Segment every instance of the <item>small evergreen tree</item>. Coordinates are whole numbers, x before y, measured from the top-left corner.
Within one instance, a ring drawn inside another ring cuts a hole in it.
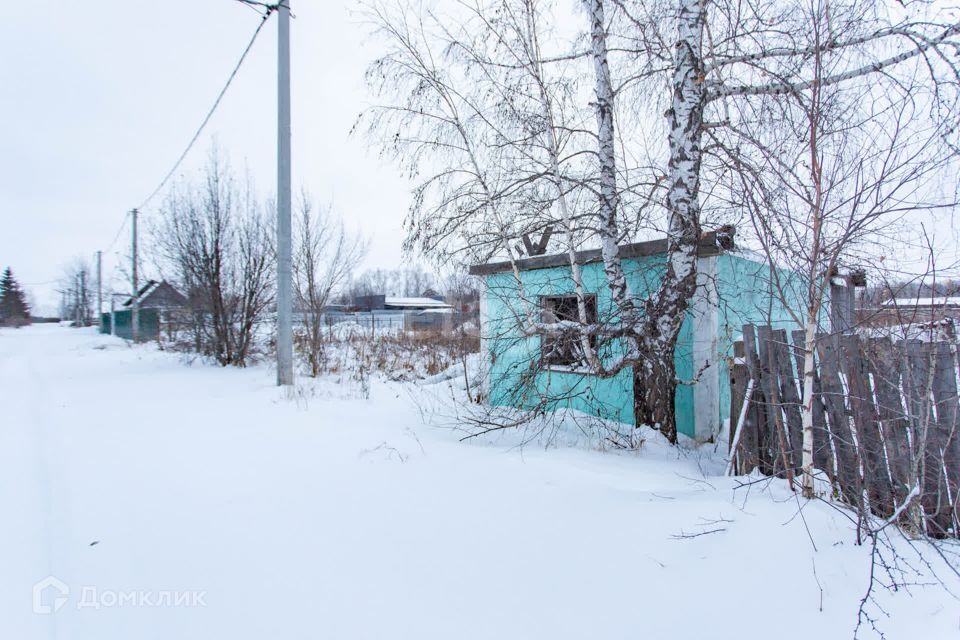
[[[30,319],[29,312],[29,306],[26,301],[24,293],[13,275],[11,268],[7,267],[0,279],[0,326],[12,326],[17,327],[29,324]]]

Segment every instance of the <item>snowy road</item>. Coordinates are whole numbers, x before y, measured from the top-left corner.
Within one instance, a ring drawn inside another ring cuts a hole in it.
[[[867,549],[855,547],[845,517],[819,503],[804,510],[809,536],[793,499],[782,489],[733,492],[733,480],[702,477],[694,459],[655,447],[637,456],[458,443],[451,434],[423,425],[417,408],[398,386],[375,385],[369,402],[331,386],[293,401],[280,396],[268,369],[230,370],[183,363],[176,357],[80,331],[51,326],[0,333],[0,639],[379,638],[745,638],[850,638],[870,570]],[[919,587],[881,602],[891,616],[878,622],[890,638],[960,638],[960,604],[940,589]],[[34,600],[33,586],[48,575],[57,579]],[[675,536],[715,530],[693,539]],[[55,614],[33,611],[57,605]]]

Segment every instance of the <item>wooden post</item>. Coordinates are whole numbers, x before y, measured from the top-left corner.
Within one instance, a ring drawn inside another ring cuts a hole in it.
[[[830,290],[830,308],[831,328],[833,333],[840,334],[850,332],[855,324],[855,297],[853,293],[853,289],[845,279],[839,276],[832,276]]]

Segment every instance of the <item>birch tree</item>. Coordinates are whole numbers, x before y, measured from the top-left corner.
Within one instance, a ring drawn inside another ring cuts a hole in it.
[[[525,232],[553,222],[565,231],[572,277],[579,292],[575,247],[592,242],[601,245],[604,275],[618,314],[602,326],[587,326],[580,312],[580,337],[601,334],[624,342],[623,354],[614,359],[596,358],[586,340],[581,340],[591,374],[610,377],[629,367],[634,373],[636,422],[658,426],[672,441],[676,437],[674,394],[678,381],[673,363],[677,340],[697,285],[697,253],[704,223],[740,214],[723,180],[738,167],[749,129],[763,141],[787,131],[777,119],[781,108],[815,86],[838,95],[859,96],[856,89],[889,77],[894,85],[922,67],[920,87],[930,117],[949,124],[955,117],[955,57],[959,25],[938,4],[841,0],[821,5],[830,18],[829,33],[818,35],[809,28],[810,6],[806,0],[746,4],[724,0],[585,0],[582,4],[580,36],[563,41],[527,18],[527,34],[500,28],[522,16],[537,16],[553,4],[529,0],[456,3],[469,17],[456,32],[428,8],[400,3],[400,11],[375,10],[372,20],[397,48],[372,66],[387,99],[372,127],[411,171],[428,170],[426,185],[441,185],[425,218],[426,189],[419,188],[409,222],[411,235],[430,252],[457,238],[478,259],[500,252],[516,260],[515,242]],[[640,299],[634,296],[620,260],[618,246],[645,228],[662,228],[668,237],[664,276],[656,290]],[[518,318],[527,332],[550,333],[561,329],[554,323],[536,322],[528,307],[527,318]],[[830,57],[829,73],[810,64],[815,52]],[[536,136],[517,124],[537,122]],[[540,45],[547,39],[555,49],[546,54]],[[564,104],[550,101],[556,94],[568,97]],[[581,117],[593,110],[594,124]],[[517,285],[523,295],[520,275],[514,268]]]
[[[707,133],[730,178],[732,202],[750,215],[756,239],[770,261],[771,286],[804,329],[802,447],[803,493],[814,497],[814,450],[813,391],[815,342],[833,273],[857,260],[863,261],[907,249],[912,236],[905,222],[955,205],[956,198],[937,183],[944,170],[958,170],[951,140],[957,111],[954,58],[956,28],[948,24],[902,22],[884,27],[863,3],[811,0],[780,16],[809,38],[805,46],[729,57],[734,65],[763,59],[763,71],[778,80],[717,86],[717,101],[737,116],[720,129]],[[882,251],[874,250],[880,242],[888,243]],[[894,41],[904,39],[896,53]]]

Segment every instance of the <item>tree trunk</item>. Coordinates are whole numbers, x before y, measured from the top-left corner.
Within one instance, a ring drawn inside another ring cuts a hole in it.
[[[638,424],[657,425],[671,442],[676,442],[676,421],[674,401],[676,389],[674,354],[681,326],[697,285],[697,253],[701,231],[700,222],[699,187],[702,154],[703,116],[706,99],[702,53],[702,39],[704,24],[704,6],[701,0],[678,0],[678,36],[675,48],[672,104],[668,114],[670,131],[669,138],[668,189],[666,203],[670,216],[667,243],[667,259],[665,276],[656,295],[647,301],[640,351],[645,360],[635,368],[635,418]]]
[[[599,205],[601,249],[605,275],[611,295],[621,314],[621,321],[632,322],[634,315],[634,304],[619,255],[620,234],[617,219],[619,200],[617,181],[614,122],[614,104],[615,96],[609,67],[604,10],[604,0],[589,0],[589,11],[591,26],[591,48],[595,74],[595,104],[598,132],[599,182]]]
[[[805,329],[803,371],[802,442],[802,490],[804,498],[814,498],[814,425],[813,418],[814,394],[814,355],[816,332],[816,310],[811,313]]]
[[[667,345],[665,350],[659,350],[659,343],[653,343],[647,348],[656,350],[643,350],[643,360],[634,366],[634,418],[637,426],[646,425],[660,430],[671,443],[676,443],[677,433],[675,408],[676,380],[673,345]]]

